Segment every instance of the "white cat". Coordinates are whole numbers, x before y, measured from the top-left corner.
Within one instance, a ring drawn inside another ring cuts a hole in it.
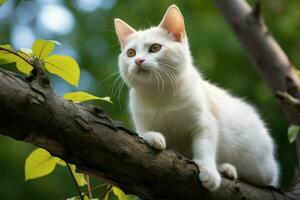
[[[144,30],[136,31],[120,19],[115,19],[115,27],[121,46],[121,53],[119,57],[119,70],[122,77],[130,89],[130,109],[137,132],[155,149],[162,150],[167,146],[192,159],[198,164],[200,171],[200,179],[205,187],[212,191],[219,187],[221,180],[220,172],[235,179],[238,175],[240,179],[259,186],[277,185],[279,173],[278,165],[274,156],[274,144],[263,122],[253,107],[242,100],[231,95],[224,90],[204,80],[193,65],[182,14],[176,6],[172,5],[167,10],[159,26]]]

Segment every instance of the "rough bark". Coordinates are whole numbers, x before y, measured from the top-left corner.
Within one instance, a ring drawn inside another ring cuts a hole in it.
[[[198,176],[199,171],[195,163],[172,151],[166,151],[158,152],[150,147],[132,131],[128,129],[118,122],[111,120],[101,109],[91,106],[73,103],[55,95],[50,86],[47,77],[39,76],[33,80],[26,80],[13,73],[0,69],[0,128],[1,134],[31,143],[46,149],[52,154],[78,166],[79,170],[96,177],[101,177],[122,188],[125,192],[135,194],[144,199],[184,199],[188,200],[205,199],[286,199],[286,195],[272,188],[260,188],[238,181],[232,181],[223,177],[221,188],[215,192],[209,192],[201,186]]]

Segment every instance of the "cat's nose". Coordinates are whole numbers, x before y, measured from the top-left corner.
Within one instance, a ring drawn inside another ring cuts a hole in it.
[[[141,65],[145,60],[146,59],[138,58],[136,60],[135,58],[135,62],[137,65]]]

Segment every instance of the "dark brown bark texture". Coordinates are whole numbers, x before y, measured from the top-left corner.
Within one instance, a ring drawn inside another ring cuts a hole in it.
[[[241,200],[267,200],[300,199],[299,178],[290,191],[285,193],[271,187],[261,188],[239,181],[233,181],[223,177],[221,186],[216,192],[210,192],[203,188],[198,178],[199,170],[195,163],[170,150],[159,152],[153,149],[142,139],[119,122],[112,120],[99,108],[92,106],[66,101],[53,93],[48,78],[44,75],[39,73],[33,78],[25,79],[11,72],[0,69],[0,133],[13,138],[31,143],[37,146],[47,149],[50,153],[76,165],[80,171],[97,178],[101,178],[121,188],[127,193],[135,194],[146,200],[155,200],[159,199],[166,200],[202,200],[218,199]],[[241,0],[215,0],[218,4],[243,44],[261,70],[262,75],[267,81],[274,92],[281,91],[293,96],[297,100],[299,91],[294,88],[300,85],[292,65],[280,48],[267,32],[265,26],[260,20],[258,14],[253,13],[249,6],[243,7],[245,2]],[[300,119],[298,109],[297,113],[289,100],[281,93],[280,97],[283,109],[290,121],[299,124]]]

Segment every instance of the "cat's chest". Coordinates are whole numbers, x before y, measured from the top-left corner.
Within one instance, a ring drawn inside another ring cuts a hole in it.
[[[138,121],[142,122],[144,128],[150,131],[158,131],[162,132],[166,136],[177,138],[181,135],[184,137],[188,134],[190,134],[192,126],[199,117],[200,111],[199,107],[192,103],[187,100],[188,99],[177,97],[173,103],[171,98],[165,98],[164,101],[156,102],[152,99],[150,103],[146,103],[144,99],[143,100],[135,99],[137,101],[132,101],[131,108],[133,115],[135,115],[137,120]]]
[[[187,157],[192,158],[192,147],[193,133],[192,129],[193,125],[192,124],[193,118],[185,112],[181,110],[169,111],[163,111],[157,110],[152,112],[144,113],[144,116],[149,129],[153,131],[157,131],[162,133],[165,136],[168,148],[175,150]]]
[[[149,124],[151,124],[152,128],[156,129],[163,130],[168,134],[180,134],[187,131],[187,130],[186,126],[189,120],[189,116],[181,110],[175,110],[169,111],[171,110],[165,110],[153,109],[151,110],[146,111],[148,112],[143,113],[144,116],[147,120]]]

